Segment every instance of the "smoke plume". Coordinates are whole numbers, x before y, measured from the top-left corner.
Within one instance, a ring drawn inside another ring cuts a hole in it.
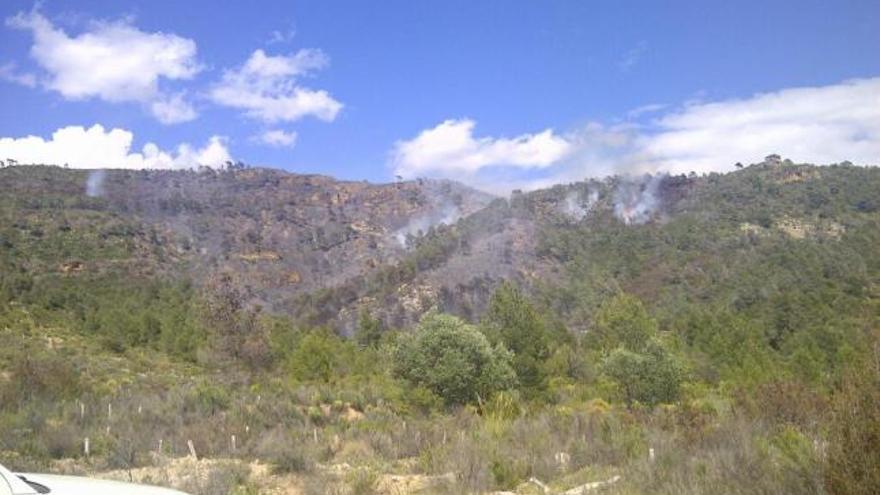
[[[560,205],[561,212],[575,220],[580,221],[585,217],[598,201],[600,193],[596,190],[588,190],[586,197],[585,199],[580,191],[572,191],[567,194],[564,200]]]
[[[614,196],[614,213],[616,217],[628,225],[645,223],[652,218],[660,205],[660,199],[657,193],[662,182],[666,175],[655,175],[647,174],[639,178],[624,178],[617,186]]]
[[[101,197],[104,193],[104,182],[106,174],[105,170],[95,170],[90,173],[86,182],[86,195],[90,197]]]
[[[443,224],[450,225],[454,223],[462,216],[459,208],[452,203],[447,203],[442,206],[434,209],[426,214],[415,217],[412,219],[403,227],[394,232],[394,239],[403,247],[407,247],[407,241],[410,236],[418,236],[427,232],[431,228]]]

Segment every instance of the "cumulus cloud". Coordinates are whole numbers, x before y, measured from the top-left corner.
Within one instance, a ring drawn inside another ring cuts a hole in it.
[[[473,174],[486,167],[499,166],[518,168],[544,168],[554,164],[570,152],[571,148],[569,141],[548,129],[536,134],[525,134],[512,138],[474,137],[473,132],[476,123],[471,119],[445,120],[434,128],[425,130],[411,140],[398,141],[395,145],[392,158],[395,169],[395,174],[407,178],[423,175],[436,175]]]
[[[146,143],[140,152],[132,152],[133,133],[129,131],[116,128],[107,131],[103,126],[96,124],[89,128],[70,126],[56,130],[48,140],[37,136],[30,136],[18,138],[0,137],[0,157],[13,159],[22,164],[66,164],[73,168],[174,169],[194,168],[201,165],[215,167],[222,165],[231,158],[224,139],[217,136],[212,136],[204,146],[197,148],[185,143],[178,146],[175,151],[164,151],[153,143]]]
[[[185,80],[193,78],[201,69],[196,57],[197,47],[193,40],[162,32],[152,33],[142,32],[125,21],[111,22],[93,22],[89,30],[72,37],[37,11],[22,13],[7,19],[7,25],[13,28],[30,31],[34,40],[30,52],[31,57],[46,73],[39,80],[43,86],[60,94],[66,99],[77,100],[96,98],[110,102],[141,102],[163,122],[178,122],[195,118],[195,111],[190,107],[181,113],[183,103],[180,95],[168,98],[160,91],[160,80]],[[177,111],[169,111],[170,105],[176,105]]]
[[[654,132],[643,137],[639,142],[637,159],[656,169],[677,173],[728,170],[735,162],[752,163],[771,153],[777,153],[798,162],[829,163],[847,160],[857,163],[880,164],[880,78],[847,81],[830,86],[792,88],[770,93],[758,94],[749,98],[687,105],[658,119]]]
[[[511,139],[473,136],[473,120],[449,120],[431,129],[424,130],[414,138],[396,143],[391,154],[391,164],[395,174],[406,177],[427,176],[454,178],[493,192],[503,193],[515,189],[534,189],[555,184],[614,174],[633,175],[651,172],[687,173],[731,170],[736,162],[755,163],[774,152],[798,162],[825,164],[847,160],[861,164],[880,165],[880,78],[871,78],[818,87],[791,88],[741,99],[710,102],[691,102],[675,107],[653,105],[631,111],[630,120],[650,112],[659,116],[646,125],[630,121],[614,125],[591,123],[563,134],[557,134],[550,130]]]
[[[277,147],[294,147],[297,139],[297,132],[288,132],[278,129],[274,129],[266,131],[259,135],[254,137],[254,141],[270,146]]]
[[[268,123],[297,121],[307,116],[313,116],[324,121],[333,121],[343,106],[326,91],[309,89],[300,84],[300,79],[328,66],[328,59],[324,53],[319,50],[303,49],[289,56],[277,55],[267,55],[263,50],[259,49],[254,51],[245,63],[239,68],[226,71],[219,82],[209,92],[210,98],[218,104],[243,110],[247,116]]]

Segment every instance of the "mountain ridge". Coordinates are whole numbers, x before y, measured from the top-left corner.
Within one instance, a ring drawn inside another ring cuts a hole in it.
[[[657,293],[648,279],[670,269],[646,265],[647,244],[660,242],[656,237],[686,237],[680,226],[718,231],[718,238],[734,244],[748,238],[759,244],[781,236],[812,242],[846,235],[846,223],[835,221],[836,215],[874,214],[877,206],[872,194],[878,183],[878,169],[841,165],[824,166],[797,165],[768,157],[768,161],[726,174],[626,177],[595,179],[497,198],[451,181],[421,180],[383,184],[335,180],[328,176],[295,174],[271,169],[245,169],[186,171],[84,171],[50,167],[20,166],[0,169],[0,188],[8,230],[2,234],[6,251],[15,251],[15,238],[27,245],[56,245],[54,256],[42,255],[39,247],[25,257],[33,262],[23,270],[46,276],[78,276],[93,269],[143,276],[188,276],[201,286],[220,273],[227,273],[249,293],[252,302],[316,325],[329,324],[341,333],[352,334],[362,313],[374,314],[392,328],[406,327],[433,306],[475,320],[498,283],[508,281],[546,293],[571,277],[577,243],[606,242],[606,249],[620,249],[619,259],[640,259],[638,282],[619,270],[620,260],[597,251],[589,255],[608,280],[654,299]],[[856,193],[840,198],[840,184],[849,176],[861,176]],[[83,253],[64,244],[79,237],[89,247]],[[726,247],[722,257],[738,253],[741,247]],[[96,174],[101,174],[98,190],[90,187]],[[840,211],[821,211],[831,204]],[[630,245],[615,246],[624,237]]]

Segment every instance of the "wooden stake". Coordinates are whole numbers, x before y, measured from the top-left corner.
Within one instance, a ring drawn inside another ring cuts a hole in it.
[[[84,454],[87,458],[90,454],[90,441],[88,437],[87,436],[84,440]]]
[[[193,459],[198,459],[196,451],[193,443],[192,440],[187,440],[187,444],[190,454]]]

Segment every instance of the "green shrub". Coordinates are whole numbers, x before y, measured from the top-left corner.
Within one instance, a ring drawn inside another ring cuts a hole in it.
[[[334,378],[344,374],[344,364],[350,363],[350,344],[343,341],[338,337],[326,331],[319,330],[308,333],[301,338],[296,349],[288,356],[288,368],[294,378],[303,381],[311,381],[329,382]]]
[[[272,459],[273,464],[272,471],[275,474],[302,473],[311,470],[312,464],[308,457],[303,452],[292,447],[287,447],[281,449]]]
[[[371,495],[377,493],[379,481],[379,476],[376,471],[368,467],[361,467],[352,470],[345,476],[347,484],[350,490],[351,495]]]
[[[646,344],[645,353],[633,352],[622,347],[614,350],[605,360],[603,364],[603,372],[619,384],[627,403],[638,402],[648,405],[655,405],[659,403],[669,403],[677,400],[683,376],[682,366],[666,350],[660,343],[653,341]]]
[[[866,495],[875,491],[880,485],[880,343],[875,344],[873,359],[860,369],[854,370],[846,379],[841,389],[835,393],[832,409],[828,448],[826,454],[825,484],[831,494],[838,495]]]
[[[490,469],[496,487],[503,490],[512,489],[525,478],[525,471],[522,467],[517,465],[510,459],[501,458],[497,458],[491,462]]]
[[[444,399],[447,404],[462,404],[475,402],[482,398],[488,398],[493,392],[510,388],[516,384],[516,375],[511,365],[512,355],[501,346],[492,347],[485,336],[474,327],[453,316],[431,312],[424,316],[415,332],[401,337],[395,353],[395,373],[415,386],[423,386]]]
[[[378,346],[382,338],[384,331],[381,320],[372,317],[368,311],[363,311],[360,316],[358,323],[358,327],[355,333],[355,339],[360,346],[365,347],[373,347]]]
[[[597,344],[604,349],[613,349],[620,346],[627,350],[634,352],[642,352],[650,340],[657,332],[657,322],[649,316],[641,301],[633,296],[621,293],[602,304],[596,317],[592,334]]]
[[[79,380],[80,372],[68,358],[55,352],[41,349],[37,345],[29,344],[22,340],[10,340],[7,345],[18,346],[8,363],[9,379],[0,382],[0,409],[10,409],[36,399],[45,399],[56,401],[75,396],[83,390]]]
[[[494,292],[482,321],[481,328],[493,344],[501,343],[513,353],[513,367],[521,387],[528,391],[536,392],[546,388],[546,374],[542,365],[550,353],[550,337],[547,324],[534,306],[517,288],[508,283],[504,283]]]

